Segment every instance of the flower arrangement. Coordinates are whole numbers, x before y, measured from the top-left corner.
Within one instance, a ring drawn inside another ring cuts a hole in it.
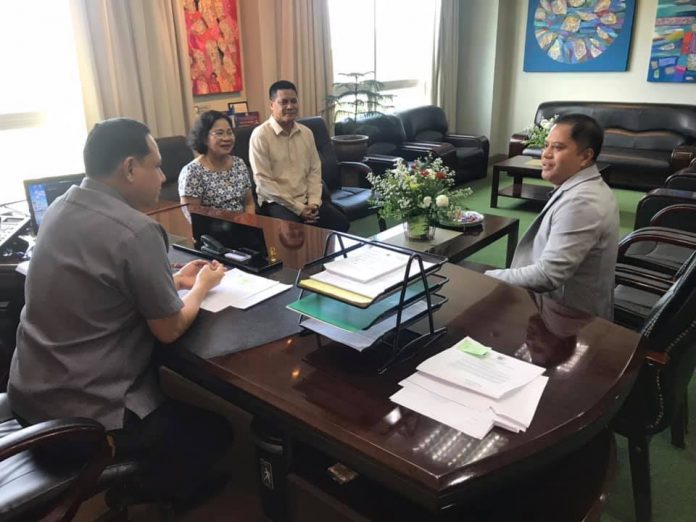
[[[450,190],[454,183],[454,173],[442,163],[442,159],[429,157],[425,159],[418,159],[411,163],[399,160],[394,168],[386,170],[382,175],[368,173],[367,178],[372,185],[373,191],[372,204],[379,208],[380,217],[398,217],[411,224],[406,232],[408,236],[414,238],[427,235],[430,226],[442,220],[451,221],[453,214],[462,211],[457,205],[460,201],[473,193],[469,187],[454,190]]]
[[[550,130],[554,124],[559,115],[557,114],[548,119],[543,119],[537,124],[532,124],[525,128],[524,130],[528,137],[529,138],[522,143],[531,148],[543,149]]]

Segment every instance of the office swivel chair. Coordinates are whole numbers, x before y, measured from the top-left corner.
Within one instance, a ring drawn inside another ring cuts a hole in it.
[[[639,522],[651,520],[651,496],[649,454],[649,444],[652,436],[672,425],[674,440],[675,428],[681,429],[682,438],[686,423],[686,391],[696,364],[696,281],[696,262],[692,260],[679,278],[654,305],[641,330],[641,348],[645,350],[646,356],[634,388],[614,421],[614,428],[616,432],[627,437],[628,441],[636,518]]]

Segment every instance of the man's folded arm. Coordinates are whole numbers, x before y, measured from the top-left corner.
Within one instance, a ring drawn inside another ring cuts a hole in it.
[[[156,338],[161,342],[166,344],[171,343],[178,339],[190,326],[198,315],[201,304],[208,291],[203,285],[195,284],[191,290],[182,298],[184,305],[179,311],[169,316],[159,319],[151,319],[147,321],[149,329]]]

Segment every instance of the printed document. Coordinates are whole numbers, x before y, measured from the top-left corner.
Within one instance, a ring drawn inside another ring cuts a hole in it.
[[[201,304],[201,308],[213,312],[217,312],[229,306],[243,310],[289,289],[293,286],[251,274],[235,268],[227,271],[219,285],[211,289]]]
[[[481,357],[461,351],[456,346],[448,349],[426,360],[416,368],[420,371],[492,398],[499,399],[513,390],[529,383],[538,376],[543,374],[546,369],[491,350],[486,356]]]
[[[347,253],[348,257],[339,257],[330,262],[324,264],[324,268],[327,272],[359,282],[365,283],[395,271],[406,266],[410,256],[384,248],[367,245]]]

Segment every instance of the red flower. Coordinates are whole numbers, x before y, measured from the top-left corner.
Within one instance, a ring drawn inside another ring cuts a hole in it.
[[[446,176],[445,176],[444,172],[440,172],[442,171],[436,173],[436,178],[439,180],[445,179]]]
[[[421,169],[420,173],[422,177],[423,175],[424,177],[428,175],[428,173],[426,169]]]

